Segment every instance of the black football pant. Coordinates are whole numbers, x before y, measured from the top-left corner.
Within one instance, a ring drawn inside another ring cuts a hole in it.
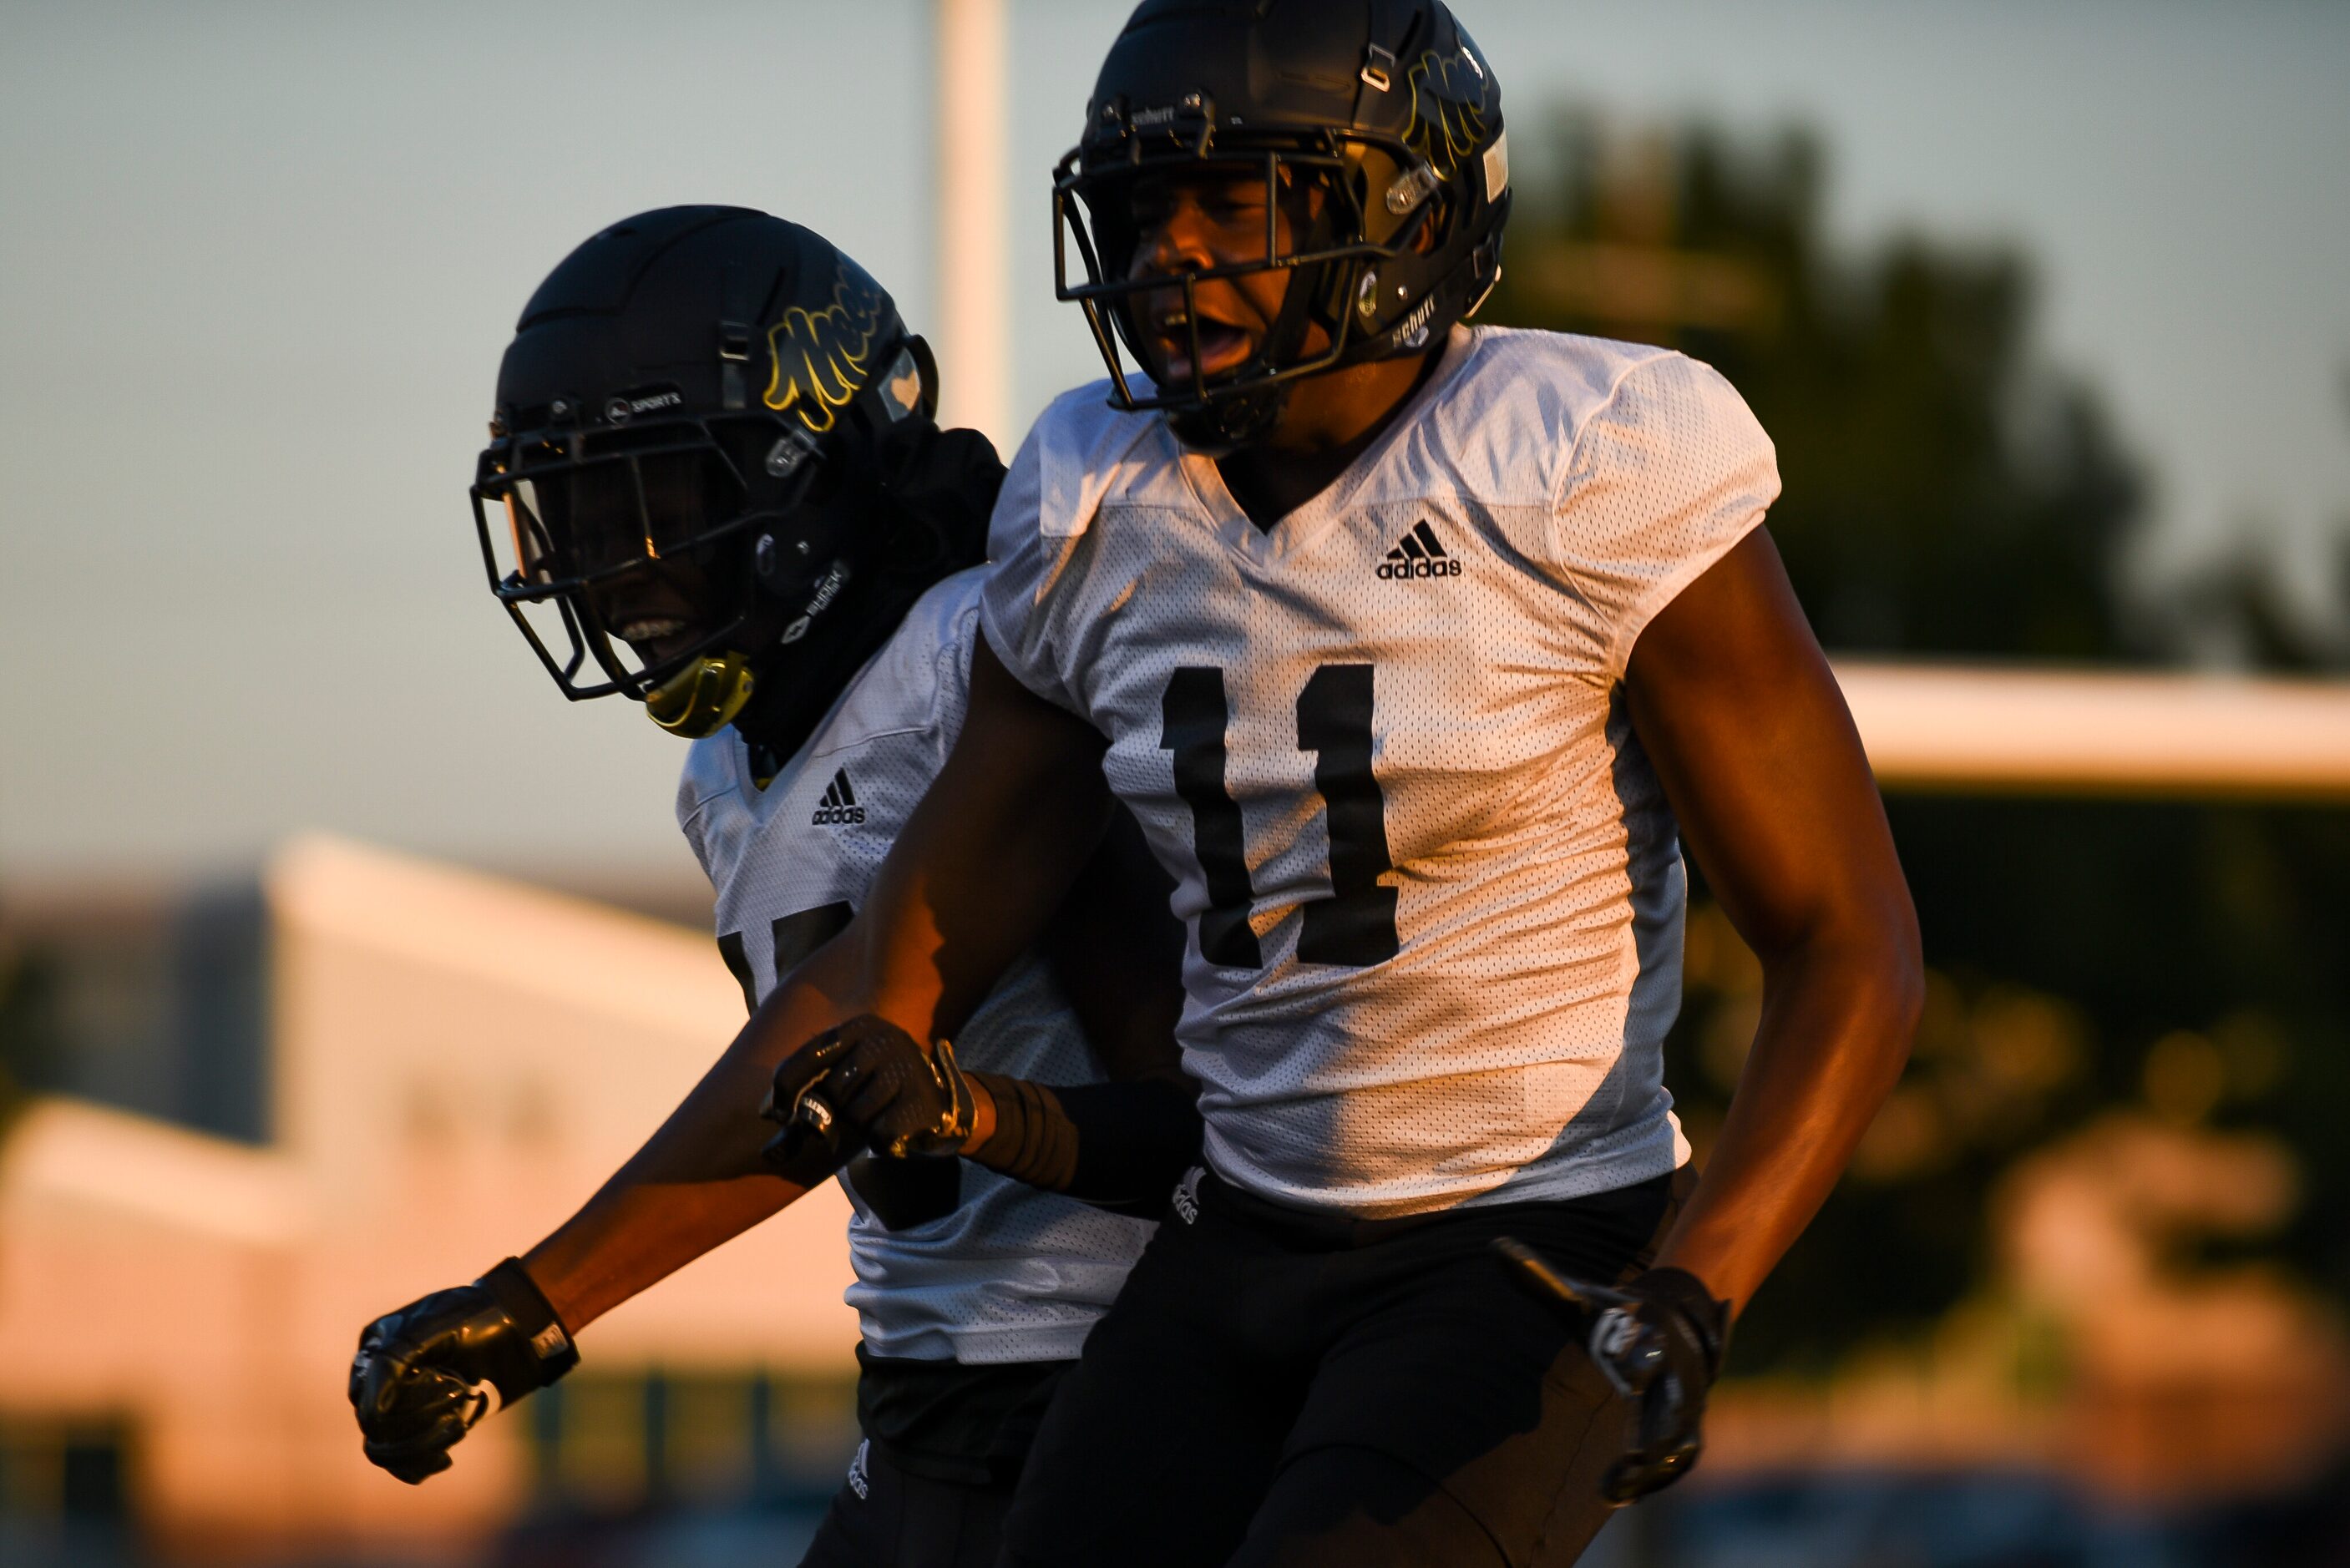
[[[934,1479],[901,1469],[878,1443],[862,1444],[847,1481],[834,1498],[800,1568],[991,1568],[997,1559],[1003,1522],[1013,1494],[1014,1478],[983,1483]]]
[[[1167,1217],[1045,1417],[1004,1530],[1008,1568],[1551,1568],[1573,1563],[1607,1518],[1599,1480],[1627,1442],[1629,1412],[1586,1355],[1581,1325],[1527,1293],[1492,1256],[1491,1241],[1507,1233],[1538,1249],[1568,1275],[1603,1282],[1625,1278],[1648,1263],[1695,1178],[1681,1174],[1574,1200],[1492,1206],[1377,1222],[1311,1214],[1258,1200],[1208,1174],[1200,1184],[1196,1220]]]

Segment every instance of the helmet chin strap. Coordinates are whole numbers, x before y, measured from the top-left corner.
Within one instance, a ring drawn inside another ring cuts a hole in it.
[[[1169,411],[1167,426],[1184,447],[1211,458],[1220,458],[1265,437],[1278,425],[1289,398],[1290,383],[1282,382],[1217,399],[1199,407]]]
[[[700,739],[715,733],[733,720],[753,696],[754,679],[748,658],[737,652],[725,651],[691,659],[681,670],[646,694],[643,704],[648,716],[666,732],[689,739]]]

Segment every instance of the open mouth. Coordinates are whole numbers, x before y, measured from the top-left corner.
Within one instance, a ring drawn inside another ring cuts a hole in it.
[[[620,639],[632,644],[658,643],[675,637],[685,628],[685,620],[673,617],[639,617],[621,623],[615,628]]]
[[[1201,361],[1196,369],[1201,376],[1215,376],[1237,367],[1253,351],[1254,336],[1248,330],[1203,314],[1197,317],[1197,339]],[[1170,379],[1189,379],[1195,373],[1192,359],[1192,320],[1179,305],[1156,315],[1152,327]]]

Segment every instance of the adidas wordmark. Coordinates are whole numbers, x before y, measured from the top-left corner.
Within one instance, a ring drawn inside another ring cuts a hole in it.
[[[811,819],[812,826],[862,825],[866,819],[865,808],[856,802],[848,776],[844,768],[837,771]]]
[[[1422,520],[1405,535],[1398,545],[1389,550],[1376,570],[1381,579],[1400,580],[1459,576],[1461,573],[1461,562],[1449,556],[1428,521]]]

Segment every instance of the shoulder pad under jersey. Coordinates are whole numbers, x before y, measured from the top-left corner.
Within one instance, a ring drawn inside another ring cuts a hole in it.
[[[1073,538],[1084,534],[1105,498],[1121,484],[1135,465],[1127,461],[1136,446],[1159,423],[1158,415],[1118,410],[1107,404],[1107,380],[1100,380],[1061,396],[1041,416],[1037,429],[1040,500],[1039,530],[1046,537]]]

